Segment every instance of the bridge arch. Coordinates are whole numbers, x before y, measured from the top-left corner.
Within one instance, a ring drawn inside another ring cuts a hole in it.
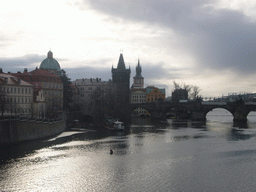
[[[234,117],[232,113],[228,110],[224,108],[218,107],[217,107],[213,109],[212,110],[207,112],[205,118],[206,116],[206,120],[208,120],[215,121],[213,120],[233,121]]]
[[[228,111],[234,118],[234,116],[233,111],[232,111],[226,107],[220,106],[211,106],[213,107],[208,107],[208,109],[204,110],[205,116],[205,118],[208,114],[208,113],[213,111],[214,110],[220,109]]]
[[[139,107],[133,107],[131,110],[131,115],[134,116],[151,116],[151,114],[146,107],[141,107],[137,106]]]
[[[189,119],[191,114],[191,112],[186,106],[178,105],[171,105],[167,107],[166,108],[163,112],[163,116],[168,119],[168,118],[185,119]]]

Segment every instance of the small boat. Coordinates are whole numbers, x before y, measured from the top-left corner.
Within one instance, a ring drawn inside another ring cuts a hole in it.
[[[124,123],[119,121],[117,121],[113,123],[113,129],[116,130],[124,130]]]
[[[120,131],[124,130],[125,126],[124,128],[124,123],[119,121],[116,121],[112,123],[110,127],[107,128],[110,130],[116,131]]]

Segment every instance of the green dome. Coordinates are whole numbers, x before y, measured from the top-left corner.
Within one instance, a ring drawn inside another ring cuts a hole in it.
[[[47,58],[42,61],[39,68],[41,69],[50,70],[57,70],[59,73],[61,70],[60,65],[59,65],[58,61],[53,58],[53,53],[50,51],[49,50]]]

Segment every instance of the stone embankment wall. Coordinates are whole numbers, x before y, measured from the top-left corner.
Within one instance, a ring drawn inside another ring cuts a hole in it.
[[[6,145],[31,140],[43,138],[49,136],[50,136],[63,132],[66,127],[65,120],[50,122],[35,121],[35,120],[31,121],[11,120],[3,120],[1,121],[0,122],[0,145]]]

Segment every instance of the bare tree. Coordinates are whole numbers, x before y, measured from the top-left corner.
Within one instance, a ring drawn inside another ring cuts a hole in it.
[[[188,93],[189,100],[190,99],[195,100],[201,98],[201,96],[199,94],[201,90],[198,86],[194,85],[188,85],[184,83],[178,83],[174,81],[173,80],[175,90],[179,89],[183,89],[187,91]]]

